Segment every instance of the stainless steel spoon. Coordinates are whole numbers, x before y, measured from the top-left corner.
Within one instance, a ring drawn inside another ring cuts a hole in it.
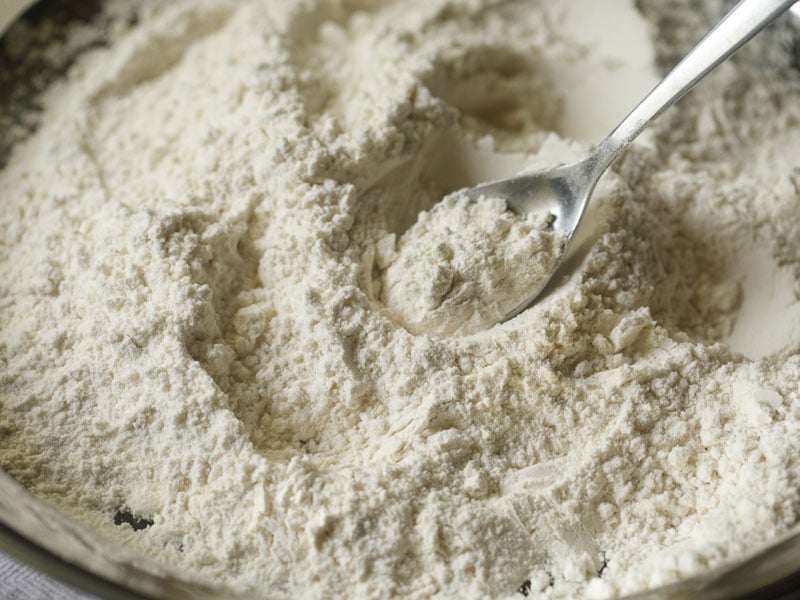
[[[539,172],[522,174],[514,177],[481,185],[463,192],[474,200],[483,197],[504,198],[509,208],[519,213],[547,211],[553,216],[552,226],[557,234],[561,234],[566,240],[561,249],[561,255],[552,272],[532,283],[534,287],[527,298],[505,316],[504,321],[514,317],[533,303],[552,278],[565,255],[584,214],[594,188],[601,176],[627,146],[657,117],[680,98],[717,66],[728,58],[798,0],[741,0],[628,115],[588,156],[578,162]]]

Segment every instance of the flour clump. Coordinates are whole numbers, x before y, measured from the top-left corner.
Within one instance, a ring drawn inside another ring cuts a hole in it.
[[[464,194],[456,193],[435,206],[430,212],[423,212],[417,222],[399,241],[396,257],[384,272],[382,298],[412,333],[438,335],[468,334],[488,328],[501,320],[530,294],[530,290],[553,271],[560,256],[560,244],[550,225],[550,215],[546,213],[521,216],[509,211],[503,199],[484,198],[474,201]]]
[[[37,100],[41,112],[4,99],[0,124],[20,140],[0,156],[0,465],[26,487],[80,522],[158,562],[177,576],[277,598],[608,598],[651,589],[734,562],[796,528],[800,519],[800,344],[791,335],[751,355],[731,340],[751,338],[747,320],[763,272],[785,283],[785,306],[796,306],[800,277],[798,76],[789,63],[765,69],[769,31],[708,79],[631,148],[599,184],[592,202],[599,215],[588,243],[578,244],[570,268],[540,303],[504,324],[496,318],[516,302],[521,271],[545,266],[558,242],[546,233],[546,216],[512,214],[495,198],[468,203],[456,191],[476,184],[494,164],[522,169],[528,159],[566,162],[558,147],[581,153],[594,141],[572,133],[562,116],[595,109],[595,96],[571,93],[599,72],[620,73],[626,65],[601,40],[586,41],[564,3],[505,0],[346,1],[108,0],[94,23],[82,25],[83,50]],[[608,6],[652,36],[653,61],[666,70],[710,24],[684,2],[619,2]],[[3,51],[23,56],[36,24],[26,24]],[[431,158],[455,138],[447,163]],[[792,331],[800,314],[788,312],[780,327]],[[769,268],[741,272],[755,258]]]

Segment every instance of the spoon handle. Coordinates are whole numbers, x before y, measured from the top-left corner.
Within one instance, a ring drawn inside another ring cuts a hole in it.
[[[622,151],[658,116],[686,93],[712,70],[740,48],[793,4],[797,0],[741,0],[684,58],[629,114],[597,147],[593,155],[591,171],[599,177]]]

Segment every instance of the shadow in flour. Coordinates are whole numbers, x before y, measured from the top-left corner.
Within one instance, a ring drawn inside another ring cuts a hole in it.
[[[0,37],[0,168],[4,167],[10,155],[12,147],[36,130],[42,109],[42,95],[54,82],[63,77],[68,70],[83,53],[107,44],[108,28],[108,16],[103,14],[101,0],[51,0],[47,2],[37,2],[13,25]],[[82,27],[79,39],[70,39],[73,28],[91,22],[97,23],[98,27]],[[57,53],[47,48],[61,44]]]
[[[458,111],[461,125],[478,137],[488,134],[517,147],[525,142],[525,134],[556,130],[562,105],[546,67],[530,57],[506,48],[483,44],[448,49],[435,58],[431,72],[425,79],[430,92]]]

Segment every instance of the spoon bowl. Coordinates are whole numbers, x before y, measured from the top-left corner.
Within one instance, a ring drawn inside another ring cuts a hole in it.
[[[466,196],[476,201],[483,197],[503,198],[509,210],[521,215],[534,213],[539,214],[545,213],[550,215],[549,227],[561,244],[556,248],[560,253],[551,272],[535,278],[526,297],[506,315],[504,321],[512,318],[522,312],[537,298],[552,279],[563,259],[587,207],[589,200],[598,178],[593,177],[591,156],[578,162],[532,173],[524,173],[512,178],[501,180],[480,185],[467,191]]]

